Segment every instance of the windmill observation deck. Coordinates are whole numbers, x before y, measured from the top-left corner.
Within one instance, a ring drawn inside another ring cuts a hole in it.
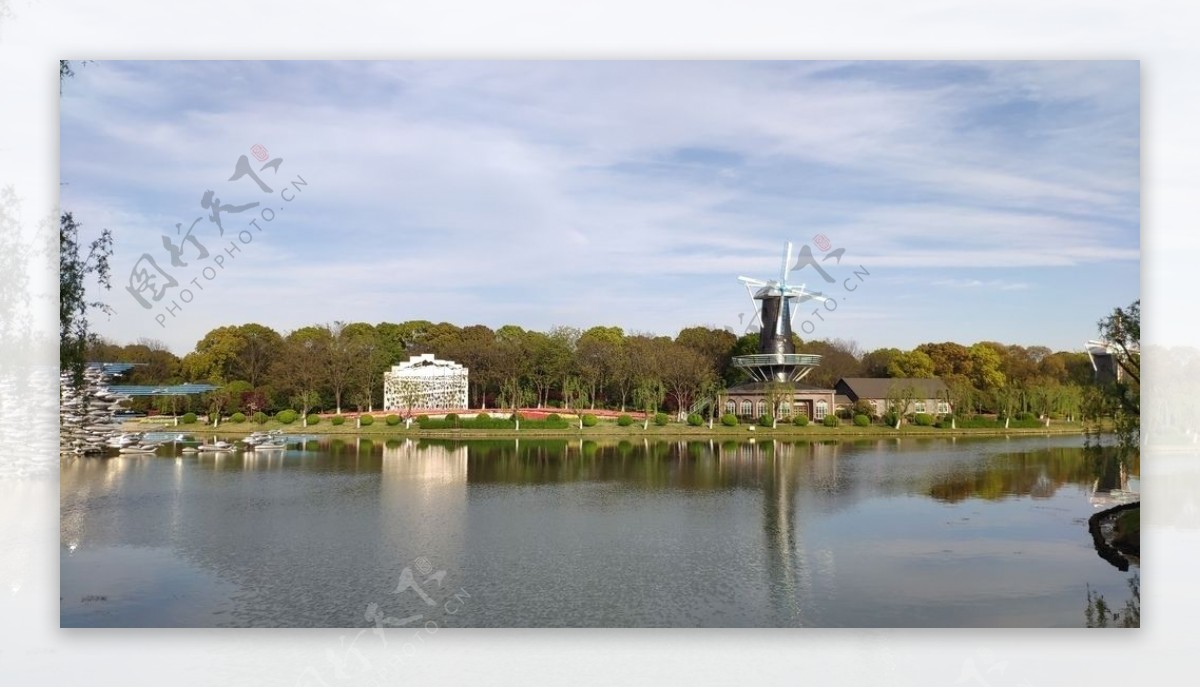
[[[780,381],[785,382],[798,382],[810,373],[812,369],[820,365],[821,356],[813,354],[781,353],[762,353],[734,357],[734,366],[745,371],[753,380],[760,382]]]

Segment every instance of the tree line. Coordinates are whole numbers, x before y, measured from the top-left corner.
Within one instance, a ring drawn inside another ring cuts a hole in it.
[[[704,326],[685,327],[674,337],[624,332],[620,327],[598,326],[584,330],[559,326],[543,332],[507,325],[497,329],[415,320],[397,323],[336,323],[305,326],[284,334],[258,323],[223,326],[210,331],[181,359],[153,339],[126,345],[100,340],[92,343],[88,359],[143,363],[125,375],[127,384],[210,382],[220,389],[202,399],[151,399],[140,402],[163,412],[198,410],[252,413],[282,409],[367,412],[382,407],[384,371],[411,356],[427,353],[465,365],[469,370],[468,398],[472,408],[548,407],[687,411],[697,402],[743,381],[731,358],[758,351],[758,334],[738,336],[728,330]],[[1094,384],[1088,354],[987,341],[966,345],[953,342],[925,343],[907,351],[888,347],[863,352],[855,342],[840,339],[803,341],[796,337],[797,351],[822,355],[822,363],[802,383],[829,389],[842,377],[938,377],[947,384],[959,413],[1013,413],[1022,411],[1067,416],[1078,414]]]

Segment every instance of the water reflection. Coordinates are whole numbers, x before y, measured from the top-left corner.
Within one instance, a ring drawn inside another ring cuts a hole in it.
[[[910,626],[1077,625],[1084,586],[1112,595],[1124,585],[1094,553],[1081,522],[1092,510],[1087,500],[1096,485],[1136,485],[1138,465],[1083,451],[1077,438],[1027,438],[1013,441],[877,440],[810,443],[622,440],[425,441],[295,437],[286,451],[63,460],[61,485],[64,600],[105,597],[108,613],[66,605],[63,625],[166,625],[150,603],[158,593],[215,601],[172,612],[181,625],[360,626],[370,602],[397,619],[428,610],[405,608],[394,592],[401,569],[422,556],[478,600],[453,620],[455,626]],[[173,562],[157,575],[150,563],[131,568],[117,561]]]

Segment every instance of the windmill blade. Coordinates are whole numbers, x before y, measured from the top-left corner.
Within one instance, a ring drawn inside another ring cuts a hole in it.
[[[754,278],[742,276],[738,276],[737,279],[748,285],[753,286],[765,286],[768,282]]]
[[[793,246],[791,242],[786,242],[784,256],[779,281],[781,285],[786,284],[787,277],[789,270],[789,263],[791,262],[792,246]]]

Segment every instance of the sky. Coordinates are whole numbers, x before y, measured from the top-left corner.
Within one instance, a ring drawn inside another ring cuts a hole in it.
[[[1121,62],[109,62],[80,65],[61,96],[61,202],[91,236],[108,227],[114,235],[112,316],[94,315],[93,330],[119,344],[154,338],[182,356],[211,328],[254,321],[283,332],[314,323],[426,320],[535,329],[604,325],[673,336],[684,326],[705,325],[743,333],[755,309],[738,276],[779,279],[786,243],[794,245],[788,281],[830,298],[799,304],[793,327],[803,339],[853,339],[864,351],[887,346],[908,349],[924,342],[989,340],[1080,351],[1102,316],[1139,298],[1139,63]],[[806,266],[795,257],[806,245],[814,260]]]

